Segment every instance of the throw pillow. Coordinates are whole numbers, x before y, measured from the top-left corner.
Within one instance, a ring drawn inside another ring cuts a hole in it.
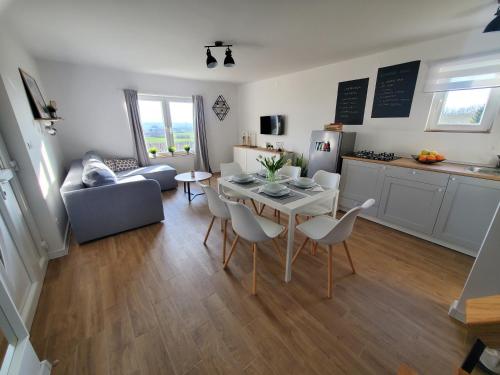
[[[93,151],[87,151],[83,157],[82,160],[83,165],[87,164],[88,161],[92,159],[94,159],[98,160],[102,162],[103,160],[102,158],[97,152]]]
[[[116,171],[116,166],[115,159],[104,159],[104,164],[113,171]]]
[[[89,160],[85,165],[83,170],[82,177],[83,184],[87,187],[95,187],[113,184],[115,184],[117,181],[116,175],[103,163],[99,161],[95,160]]]
[[[115,168],[114,171],[117,172],[133,169],[137,169],[139,167],[138,164],[137,160],[133,158],[129,158],[125,159],[114,159],[115,164]]]

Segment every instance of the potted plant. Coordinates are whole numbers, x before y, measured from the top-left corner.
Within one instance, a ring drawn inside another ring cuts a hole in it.
[[[186,154],[189,154],[190,150],[190,145],[186,145],[185,144],[184,149],[186,152]]]
[[[156,158],[157,150],[157,148],[156,147],[152,147],[148,149],[148,151],[151,155],[152,158]]]
[[[276,181],[276,173],[286,164],[286,160],[282,153],[279,157],[280,158],[276,159],[276,155],[269,157],[264,157],[261,155],[258,156],[257,161],[265,168],[267,176],[266,177],[269,182],[273,182]]]
[[[302,153],[300,156],[298,156],[294,157],[293,162],[293,166],[297,166],[301,168],[301,177],[306,177],[307,175],[307,162],[304,157]]]
[[[170,146],[169,145],[168,150],[171,154],[173,157],[176,150],[176,147],[174,146]]]

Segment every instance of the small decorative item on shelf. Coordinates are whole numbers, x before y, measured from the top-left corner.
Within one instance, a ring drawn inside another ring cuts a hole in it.
[[[334,131],[341,132],[343,129],[343,124],[341,123],[331,123],[324,126],[324,130],[329,131]]]
[[[242,134],[242,145],[246,146],[248,141],[248,135],[246,131],[243,131]]]
[[[154,159],[155,157],[156,159],[157,149],[156,147],[152,147],[148,149],[148,152],[152,155],[150,156]]]
[[[190,145],[186,145],[185,144],[184,149],[187,155],[188,154],[189,156],[190,150]]]
[[[256,132],[249,132],[249,147],[257,147],[256,134]]]
[[[274,148],[274,147],[270,142],[266,142],[266,149],[269,150],[273,150]]]
[[[55,119],[58,117],[57,114],[57,105],[56,101],[52,100],[50,100],[48,106],[47,104],[46,109],[49,114],[51,118]]]
[[[284,142],[276,142],[276,147],[277,151],[282,152],[286,151],[285,150],[284,146]]]
[[[168,148],[168,152],[170,152],[173,157],[176,150],[176,147],[174,146],[169,146]]]
[[[284,155],[280,154],[278,160],[275,155],[271,157],[264,157],[261,155],[258,156],[257,161],[263,166],[266,171],[266,179],[270,182],[276,182],[276,173],[285,165],[286,161]]]

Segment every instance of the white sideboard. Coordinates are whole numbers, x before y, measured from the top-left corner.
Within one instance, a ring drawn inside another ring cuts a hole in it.
[[[233,160],[239,164],[242,168],[245,173],[254,173],[263,168],[257,160],[260,154],[263,157],[270,157],[274,156],[279,157],[280,152],[272,150],[271,151],[263,148],[256,147],[238,146],[233,146]],[[291,157],[292,154],[287,152],[287,156]]]

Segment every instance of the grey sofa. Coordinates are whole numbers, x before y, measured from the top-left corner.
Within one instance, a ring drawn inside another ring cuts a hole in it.
[[[161,190],[178,186],[175,180],[176,170],[168,166],[154,166],[136,169],[117,173],[117,183],[94,187],[86,187],[82,180],[84,167],[81,158],[72,162],[68,173],[60,189],[61,195],[67,211],[74,235],[78,243],[82,243],[164,220]]]

